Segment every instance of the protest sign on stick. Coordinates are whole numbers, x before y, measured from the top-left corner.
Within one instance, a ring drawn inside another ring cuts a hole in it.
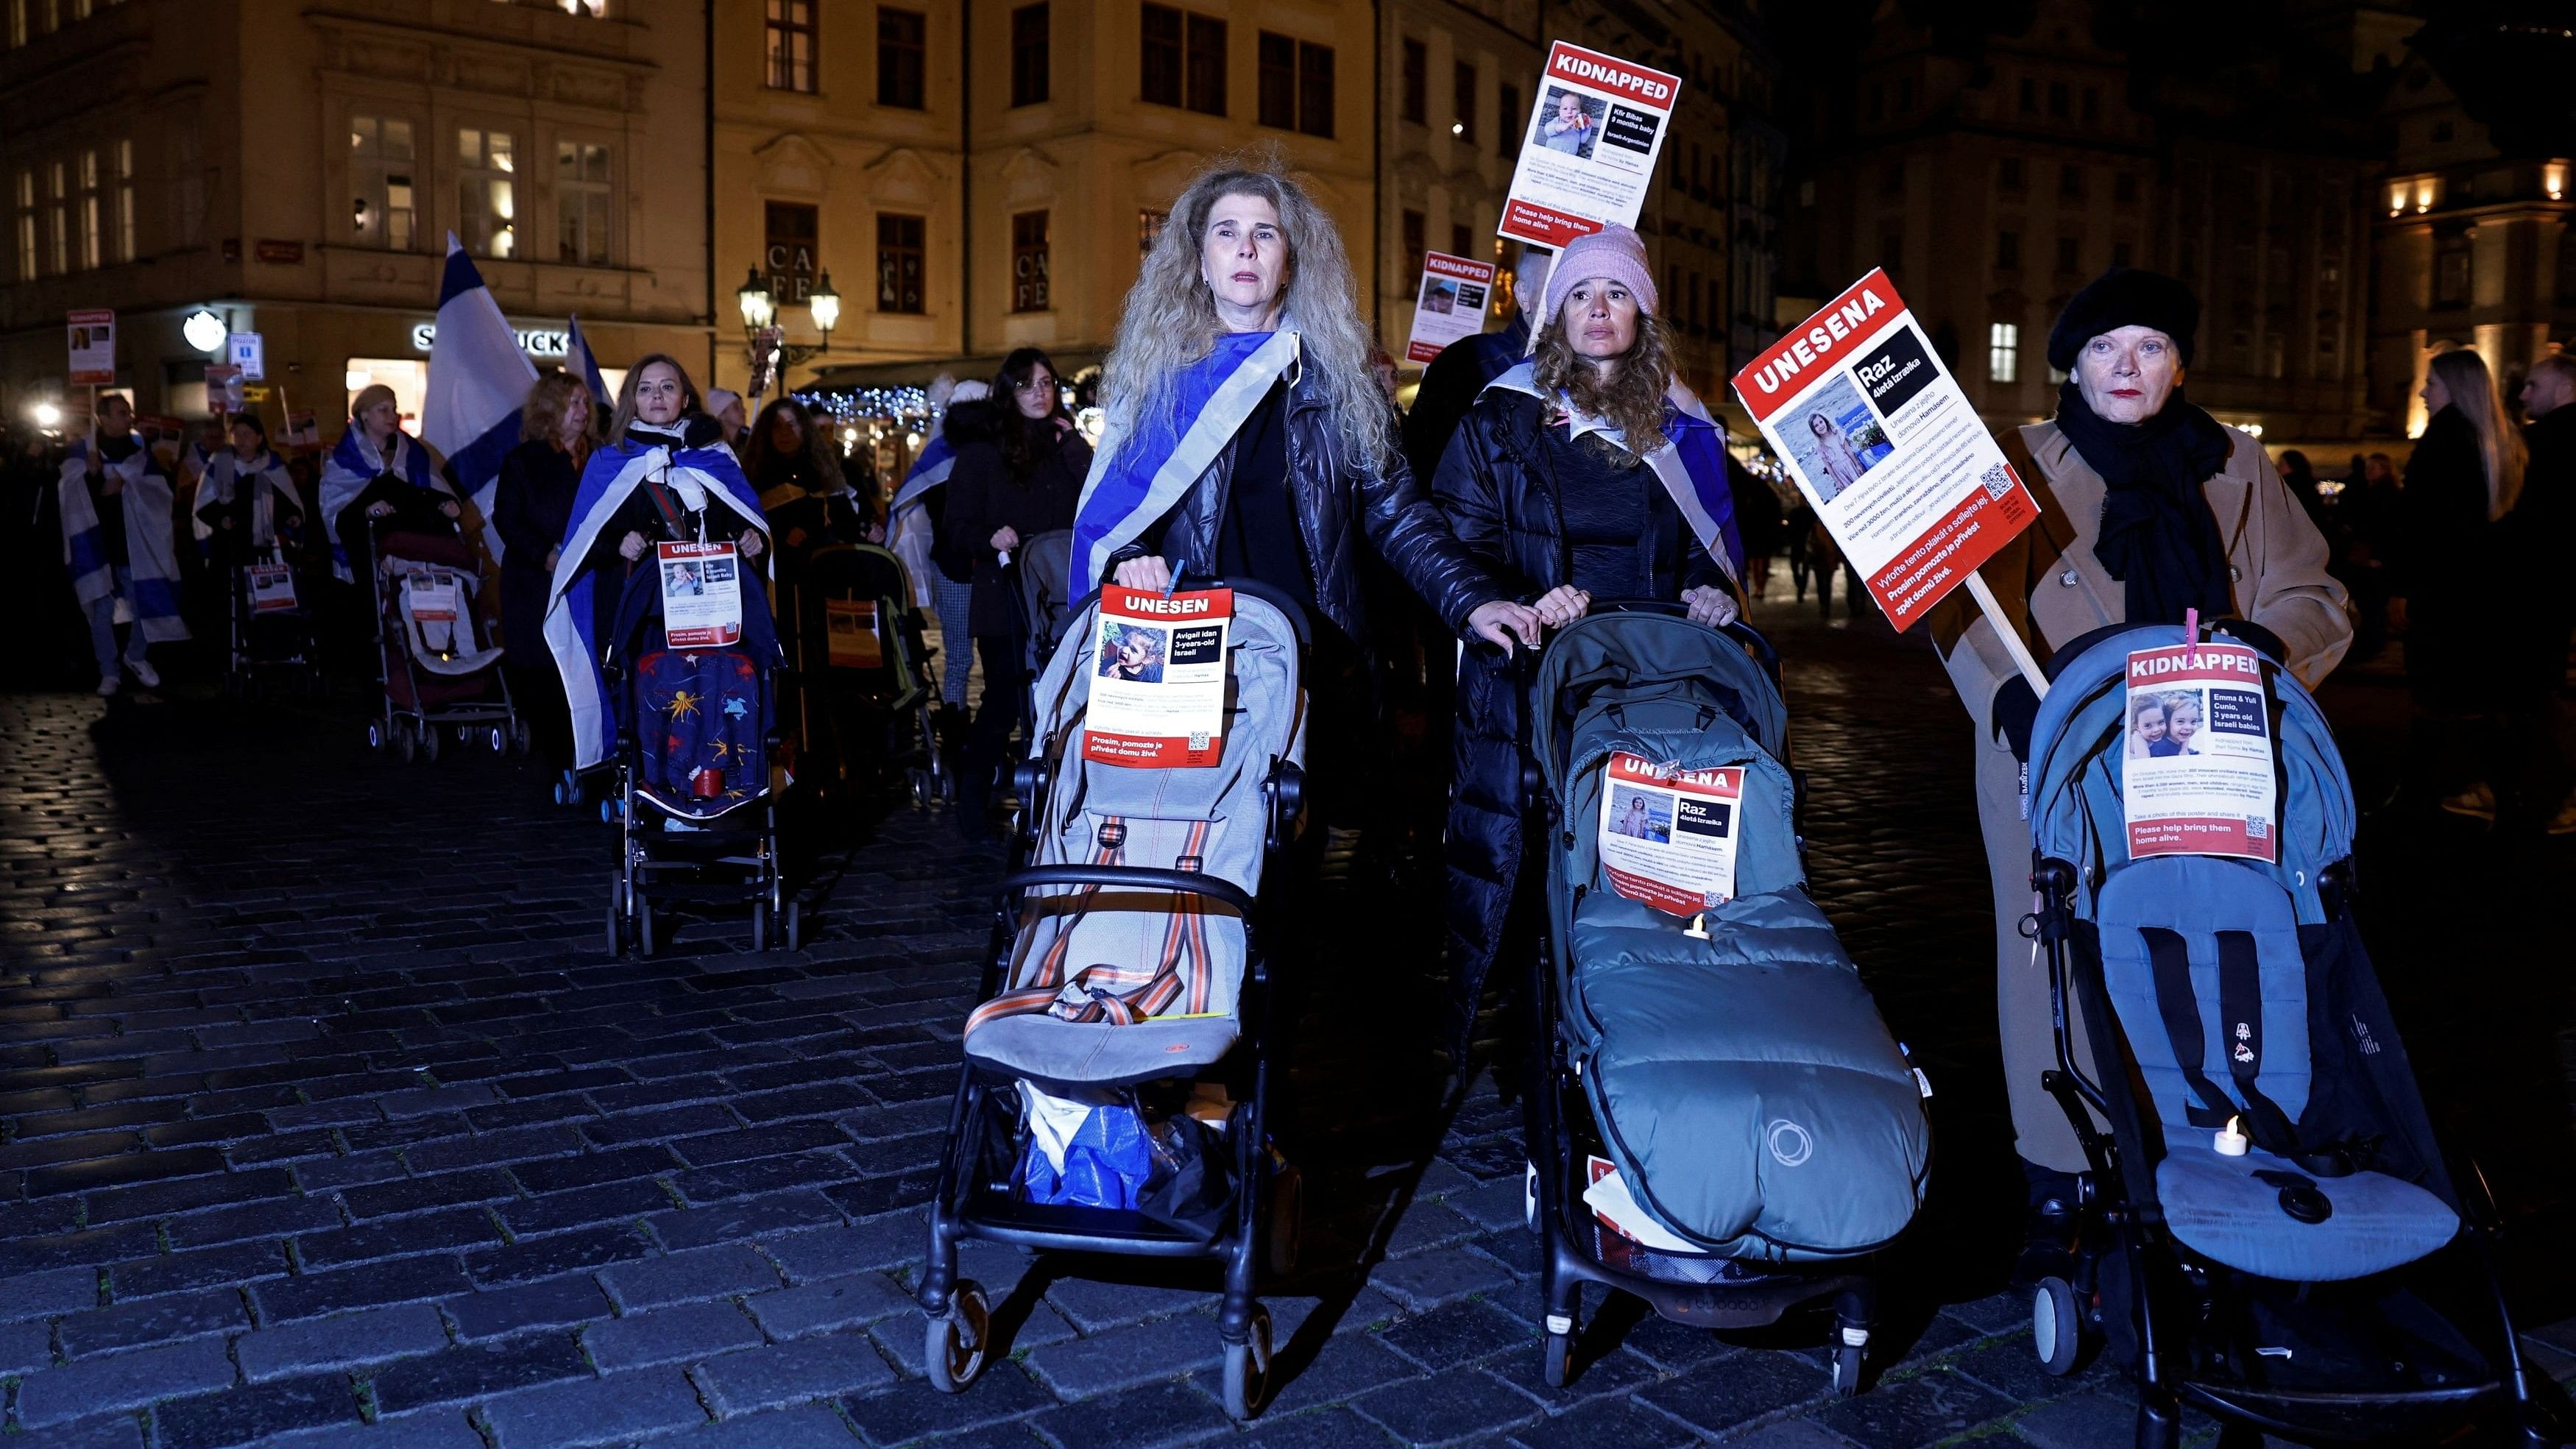
[[[1681,78],[1560,41],[1551,46],[1498,229],[1501,236],[1556,249],[1611,224],[1635,225],[1679,96]]]
[[[1417,303],[1406,354],[1407,364],[1428,364],[1451,343],[1482,331],[1484,311],[1496,273],[1495,264],[1439,252],[1427,253],[1417,289]]]
[[[1850,564],[1897,629],[1907,629],[1961,584],[1967,585],[2036,693],[2046,696],[2047,679],[1976,569],[2039,518],[2039,507],[1883,272],[1874,270],[1738,371],[1733,388]]]

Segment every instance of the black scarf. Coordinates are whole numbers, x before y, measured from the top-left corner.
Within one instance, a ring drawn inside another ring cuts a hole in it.
[[[2090,409],[2071,377],[2062,387],[2057,422],[2071,444],[2107,485],[2094,552],[2109,574],[2126,585],[2126,623],[2181,623],[2187,609],[2197,608],[2204,619],[2226,616],[2233,609],[2224,543],[2200,485],[2225,467],[2230,447],[2224,428],[2176,390],[2158,414],[2135,426],[2105,421]]]

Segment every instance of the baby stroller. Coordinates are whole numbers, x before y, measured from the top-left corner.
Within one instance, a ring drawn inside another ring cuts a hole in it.
[[[1271,967],[1256,929],[1264,873],[1287,843],[1302,805],[1304,627],[1296,607],[1252,585],[1236,584],[1229,656],[1231,688],[1218,765],[1208,768],[1136,769],[1085,762],[1086,716],[1098,642],[1096,604],[1078,608],[1040,683],[1032,756],[1018,769],[1025,862],[1003,880],[1004,902],[976,1008],[963,1029],[964,1063],[931,1212],[929,1255],[916,1297],[927,1318],[926,1374],[938,1390],[962,1391],[989,1363],[991,1306],[981,1286],[958,1278],[958,1244],[972,1237],[1033,1248],[1161,1258],[1215,1258],[1223,1263],[1224,1404],[1239,1419],[1259,1411],[1272,1355],[1269,1316],[1252,1295],[1266,1252],[1275,1160],[1268,1144]],[[1154,1174],[1121,1176],[1111,1168],[1151,1158]]]
[[[1920,1205],[1931,1153],[1923,1080],[1889,1033],[1827,920],[1806,894],[1776,657],[1750,628],[1707,629],[1671,605],[1599,603],[1544,647],[1530,701],[1540,798],[1527,834],[1547,862],[1548,929],[1533,969],[1532,1077],[1525,1097],[1533,1225],[1542,1238],[1546,1382],[1565,1385],[1586,1282],[1631,1293],[1673,1321],[1705,1328],[1756,1328],[1819,1299],[1835,1303],[1832,1388],[1856,1394],[1875,1307],[1867,1259],[1906,1229]],[[1695,873],[1722,839],[1732,842],[1732,892]],[[1708,785],[1700,796],[1661,780]]]
[[[382,713],[367,727],[370,748],[389,748],[403,761],[440,758],[443,737],[486,743],[496,754],[512,747],[526,754],[532,746],[529,729],[514,709],[500,665],[503,651],[490,643],[489,629],[474,607],[479,578],[471,551],[459,536],[383,527],[370,521],[368,577],[377,593],[376,638]]]
[[[252,549],[230,568],[227,692],[238,697],[254,697],[266,691],[272,679],[282,679],[300,692],[318,688],[317,643],[305,586],[283,545],[272,543]]]
[[[796,773],[834,790],[868,791],[901,773],[917,805],[942,794],[946,770],[934,747],[929,670],[932,655],[902,562],[881,546],[834,541],[807,554],[786,606],[795,611],[795,689],[800,749]]]
[[[672,648],[663,632],[661,587],[655,571],[644,567],[631,574],[621,595],[613,641],[604,650],[603,677],[616,711],[612,766],[621,840],[608,918],[608,944],[613,955],[631,943],[643,957],[658,949],[659,911],[673,905],[749,905],[751,949],[801,947],[801,905],[785,894],[771,765],[778,748],[775,701],[778,646],[757,584],[745,587],[741,637],[735,646]]]
[[[1073,531],[1055,530],[1026,538],[1013,558],[1023,619],[1028,634],[1032,678],[1039,674],[1078,597],[1071,585]]]
[[[2056,1014],[2056,1068],[2042,1082],[2067,1113],[2087,1156],[2072,1251],[2039,1259],[2033,1304],[2036,1349],[2048,1373],[2070,1372],[2083,1339],[2101,1339],[2141,1385],[2136,1441],[2144,1449],[2176,1445],[2182,1402],[2214,1414],[2236,1434],[2257,1429],[2307,1441],[2443,1442],[2480,1420],[2534,1446],[2558,1443],[2558,1395],[2523,1362],[2492,1266],[2499,1220],[2473,1164],[2445,1161],[2353,918],[2353,800],[2340,755],[2317,703],[2278,662],[2264,657],[2232,715],[2271,724],[2277,862],[2199,854],[2131,854],[2124,805],[2130,652],[2212,642],[2216,633],[2164,626],[2099,630],[2060,651],[2027,744],[2038,950],[2045,950]],[[2078,1064],[2066,1023],[2078,1012],[2100,1071]]]

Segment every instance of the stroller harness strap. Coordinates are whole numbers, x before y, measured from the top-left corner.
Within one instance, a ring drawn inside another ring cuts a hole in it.
[[[1029,986],[997,994],[969,1015],[968,1034],[995,1018],[1040,1012],[1068,1022],[1131,1025],[1154,1018],[1186,994],[1189,1014],[1206,1014],[1213,998],[1213,957],[1209,949],[1203,901],[1195,895],[1176,895],[1156,963],[1149,970],[1103,962],[1065,974],[1076,925],[1091,913],[1102,886],[1082,887],[1070,922],[1056,934]],[[1094,864],[1113,867],[1124,863],[1126,824],[1119,817],[1104,818]],[[1198,869],[1213,822],[1190,821],[1187,841],[1173,865],[1185,871]]]
[[[2294,1158],[2300,1154],[2296,1131],[2281,1108],[2258,1085],[2263,1049],[2263,1018],[2259,961],[2253,934],[2238,929],[2215,932],[2220,988],[2220,1019],[2227,1024],[2230,1039],[2222,1043],[2232,1081],[2243,1103],[2241,1107],[2211,1080],[2205,1068],[2207,1046],[2184,937],[2167,927],[2140,927],[2148,954],[2158,1011],[2186,1081],[2198,1103],[2185,1102],[2185,1120],[2190,1126],[2217,1129],[2241,1115],[2259,1146],[2280,1156]]]

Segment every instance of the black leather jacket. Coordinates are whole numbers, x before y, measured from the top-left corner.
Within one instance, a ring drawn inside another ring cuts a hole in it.
[[[1354,532],[1364,532],[1371,547],[1421,596],[1453,632],[1464,633],[1467,618],[1476,608],[1505,594],[1465,552],[1420,489],[1400,450],[1391,447],[1382,467],[1352,461],[1314,374],[1302,372],[1289,390],[1286,433],[1287,465],[1303,541],[1314,569],[1318,604],[1326,617],[1354,640],[1366,640],[1363,583]],[[1213,570],[1238,442],[1230,442],[1186,495],[1147,537],[1118,551],[1118,559],[1158,554],[1204,578]]]

